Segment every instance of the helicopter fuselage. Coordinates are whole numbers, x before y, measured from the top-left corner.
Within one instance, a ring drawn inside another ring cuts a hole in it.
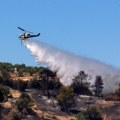
[[[36,35],[32,35],[28,33],[23,33],[25,34],[19,35],[19,37],[21,40],[25,40],[29,38],[36,37],[37,37],[41,34],[39,33]]]
[[[30,34],[25,33],[21,35],[19,35],[19,37],[21,40],[25,40],[29,38],[30,38]]]

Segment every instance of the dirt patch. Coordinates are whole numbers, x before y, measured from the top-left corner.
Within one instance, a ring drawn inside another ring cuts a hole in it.
[[[78,120],[73,116],[69,115],[65,115],[59,114],[55,112],[44,110],[37,109],[33,108],[34,112],[36,112],[39,117],[52,120],[54,119],[59,120]]]
[[[5,102],[0,104],[5,108],[12,108],[12,104],[9,102]]]
[[[19,98],[21,95],[21,93],[17,90],[10,89],[10,93],[13,98]]]

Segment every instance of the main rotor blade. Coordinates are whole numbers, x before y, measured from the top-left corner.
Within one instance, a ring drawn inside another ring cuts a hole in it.
[[[23,31],[27,31],[19,27],[17,28]]]
[[[19,29],[26,32],[30,33],[34,33],[33,32],[27,31],[19,27],[17,28]]]

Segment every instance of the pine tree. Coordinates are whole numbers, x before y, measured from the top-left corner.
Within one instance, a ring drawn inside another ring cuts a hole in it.
[[[96,78],[94,86],[94,92],[97,97],[103,96],[102,95],[103,85],[103,83],[104,85],[103,80],[101,76],[96,76]]]
[[[80,94],[91,94],[91,91],[89,90],[90,82],[89,84],[88,79],[90,76],[83,71],[80,71],[78,75],[71,81],[73,81],[71,85],[72,89],[73,87],[74,93],[75,93],[79,95]]]

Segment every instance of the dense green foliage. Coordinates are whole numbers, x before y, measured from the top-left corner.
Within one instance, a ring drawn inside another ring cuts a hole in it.
[[[8,73],[13,72],[15,69],[21,74],[25,72],[27,73],[31,73],[29,74],[31,75],[35,73],[42,73],[47,70],[47,68],[41,67],[35,67],[27,66],[24,64],[18,64],[12,65],[14,64],[8,63],[0,62],[0,70],[3,74],[3,72]]]
[[[4,70],[8,72],[13,72],[14,70],[14,66],[10,63],[8,63],[0,62],[0,71],[4,71]]]
[[[36,73],[42,73],[43,72],[45,68],[41,67],[35,67],[27,66],[24,64],[16,64],[15,63],[14,68],[18,69],[16,70],[19,71],[19,72],[22,76],[22,73],[27,72],[25,73],[30,73],[30,75],[32,75]]]

